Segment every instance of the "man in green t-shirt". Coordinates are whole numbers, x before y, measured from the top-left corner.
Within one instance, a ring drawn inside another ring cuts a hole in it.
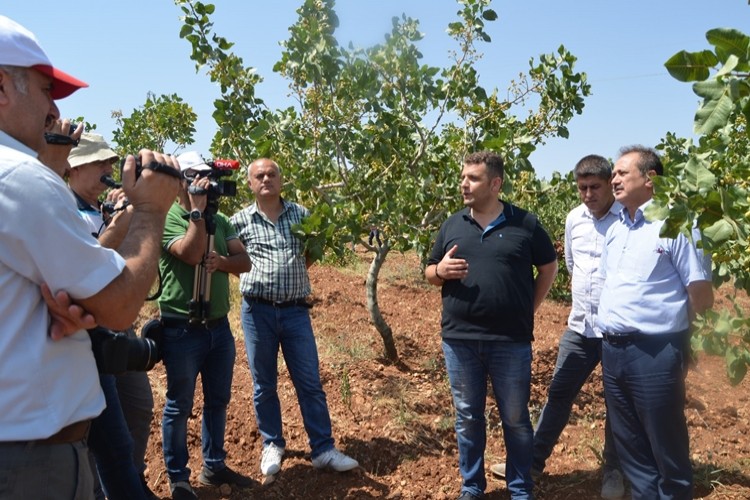
[[[202,431],[203,466],[199,479],[202,484],[216,485],[227,484],[243,487],[251,486],[252,480],[230,469],[225,463],[224,435],[236,350],[227,315],[229,308],[229,273],[237,274],[249,271],[251,264],[244,247],[226,216],[209,207],[208,194],[210,180],[206,173],[211,170],[197,152],[181,154],[177,159],[186,178],[175,202],[167,215],[159,267],[163,290],[158,300],[164,331],[162,351],[167,377],[167,391],[162,423],[164,457],[173,499],[197,499],[189,483],[187,436],[187,421],[192,411],[196,379],[201,374],[204,401]]]

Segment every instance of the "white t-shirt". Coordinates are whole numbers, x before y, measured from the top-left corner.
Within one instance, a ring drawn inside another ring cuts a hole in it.
[[[83,330],[58,341],[52,341],[48,335],[50,321],[48,309],[41,295],[40,284],[47,283],[53,292],[65,289],[73,298],[86,298],[96,294],[121,273],[126,263],[115,251],[102,248],[93,237],[79,214],[72,193],[58,175],[38,161],[34,152],[0,130],[0,289],[2,294],[0,300],[0,442],[48,438],[66,425],[97,416],[105,406],[88,334]]]

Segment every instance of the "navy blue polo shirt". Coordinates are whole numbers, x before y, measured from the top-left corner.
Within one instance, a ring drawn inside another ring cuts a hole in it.
[[[511,341],[533,341],[534,314],[533,305],[533,267],[551,263],[557,258],[551,239],[535,215],[505,202],[503,213],[484,230],[470,215],[470,209],[466,208],[448,218],[441,227],[434,245],[428,264],[437,264],[454,245],[459,245],[454,258],[463,258],[469,263],[468,276],[462,280],[447,280],[442,287],[442,337],[456,339]]]

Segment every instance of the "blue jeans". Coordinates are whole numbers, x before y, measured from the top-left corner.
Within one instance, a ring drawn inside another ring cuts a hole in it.
[[[303,306],[294,306],[279,308],[244,298],[242,306],[242,322],[249,365],[254,385],[253,401],[258,428],[265,446],[272,443],[282,448],[286,447],[282,429],[282,417],[277,390],[278,368],[278,353],[281,348],[288,371],[294,385],[305,429],[307,433],[313,458],[333,448],[332,427],[325,394],[320,380],[318,354],[308,308]]]
[[[685,398],[685,332],[672,335],[660,335],[618,345],[603,341],[602,357],[605,394],[610,415],[614,439],[624,474],[630,482],[633,499],[667,499],[674,500],[691,499],[693,494],[692,467],[689,454],[689,436],[684,412]]]
[[[96,462],[96,469],[104,492],[109,499],[114,500],[147,499],[140,479],[140,472],[135,467],[133,459],[133,441],[123,414],[116,387],[115,375],[100,374],[100,383],[105,396],[106,406],[105,410],[92,421],[88,442]]]
[[[544,470],[545,464],[566,425],[569,421],[572,405],[585,382],[601,360],[602,342],[601,338],[588,338],[567,328],[561,337],[556,365],[548,393],[548,397],[539,419],[534,434],[533,469],[540,472]],[[605,418],[605,435],[603,456],[605,470],[619,469],[620,467],[611,432],[609,413],[608,411]]]
[[[167,390],[162,422],[163,450],[167,472],[171,483],[189,480],[187,436],[187,422],[192,410],[197,375],[201,375],[204,403],[202,415],[202,447],[203,463],[208,469],[216,471],[225,468],[226,452],[224,448],[224,439],[227,409],[230,400],[232,379],[236,350],[228,320],[224,318],[210,330],[202,325],[164,328],[163,359],[167,376]]]
[[[506,467],[506,482],[512,499],[533,499],[533,481],[531,476],[533,432],[528,409],[530,394],[531,364],[531,346],[529,342],[513,342],[443,339],[442,345],[456,414],[456,431],[459,455],[459,467],[463,480],[461,491],[483,498],[486,482],[484,464],[484,454],[486,446],[486,424],[485,412],[488,376],[492,384],[493,392],[499,409],[507,452]]]

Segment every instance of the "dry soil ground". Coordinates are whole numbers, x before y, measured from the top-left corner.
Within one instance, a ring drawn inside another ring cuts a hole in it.
[[[367,255],[360,254],[361,263],[345,270],[315,265],[311,271],[314,305],[312,315],[320,353],[322,379],[327,393],[337,447],[359,460],[362,468],[346,474],[316,471],[311,466],[307,442],[293,388],[281,359],[279,388],[288,447],[281,473],[269,485],[259,471],[261,445],[252,407],[252,386],[236,309],[231,316],[238,350],[226,436],[229,465],[258,481],[253,487],[241,490],[200,486],[196,480],[200,469],[200,420],[202,397],[198,388],[190,427],[189,442],[193,484],[201,499],[254,499],[452,499],[458,496],[460,486],[451,402],[440,348],[439,329],[440,301],[438,290],[424,283],[416,258],[390,254],[382,274],[378,298],[384,315],[394,332],[401,363],[388,365],[381,357],[382,342],[370,323],[365,306],[364,285]],[[698,366],[689,373],[687,414],[696,482],[696,498],[716,499],[750,499],[750,377],[734,388],[727,382],[721,358],[701,357]],[[598,499],[604,408],[600,374],[598,368],[578,397],[569,423],[536,489],[537,499]],[[536,318],[531,408],[534,419],[543,405],[556,358],[558,337],[563,332],[569,308],[564,304],[546,301]],[[165,376],[161,365],[150,373],[156,404],[147,459],[147,478],[153,490],[163,498],[170,498],[161,450],[160,419],[164,401]],[[504,460],[504,448],[497,409],[491,398],[488,402],[488,442],[486,464]],[[487,499],[508,499],[504,482],[491,477],[488,471]]]

